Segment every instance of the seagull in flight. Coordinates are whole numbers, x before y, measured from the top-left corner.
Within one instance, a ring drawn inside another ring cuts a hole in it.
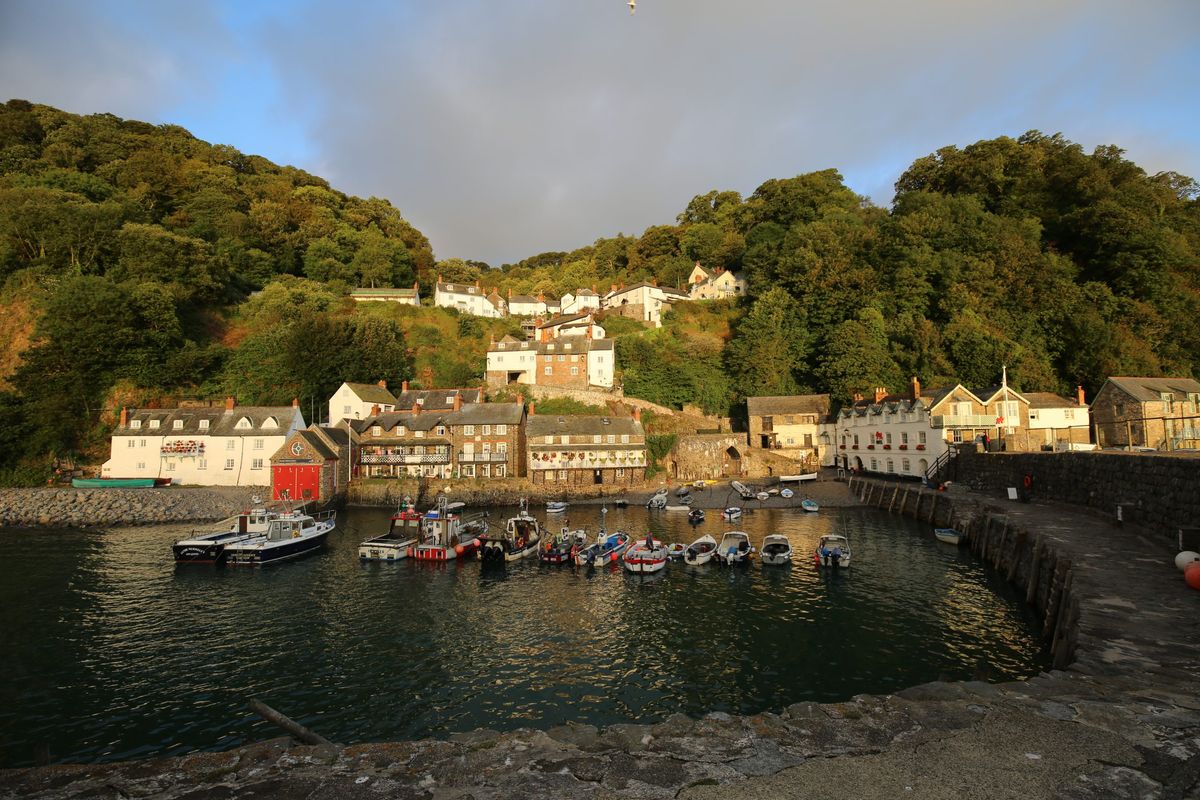
[[[636,10],[636,0],[628,0],[627,4],[630,10],[630,16],[634,15]]]

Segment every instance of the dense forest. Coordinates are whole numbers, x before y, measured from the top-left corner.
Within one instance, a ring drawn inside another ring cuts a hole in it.
[[[827,390],[840,399],[872,386],[900,387],[913,374],[929,386],[957,380],[972,386],[994,383],[1003,363],[1019,389],[1069,392],[1077,382],[1093,393],[1108,374],[1199,374],[1200,191],[1192,179],[1173,173],[1148,175],[1111,145],[1089,153],[1066,139],[1034,132],[941,150],[914,163],[899,179],[891,209],[879,208],[851,191],[834,169],[762,183],[748,198],[729,190],[693,197],[672,225],[654,225],[638,236],[617,235],[570,252],[551,252],[499,267],[454,258],[435,263],[431,244],[387,200],[349,197],[308,173],[198,140],[180,127],[69,113],[15,99],[0,107],[0,411],[0,482],[44,468],[54,456],[100,451],[118,406],[235,395],[241,403],[285,403],[297,396],[308,414],[342,379],[459,386],[481,380],[487,339],[518,330],[512,320],[482,320],[439,309],[353,303],[346,296],[354,286],[420,286],[429,303],[435,276],[529,294],[649,280],[681,286],[694,262],[746,273],[751,294],[743,300],[677,304],[656,332],[615,316],[604,321],[616,343],[625,392],[667,405],[694,404],[728,414],[748,395]]]

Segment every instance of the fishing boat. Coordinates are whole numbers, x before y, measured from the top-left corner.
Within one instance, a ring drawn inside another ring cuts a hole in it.
[[[426,512],[420,524],[419,542],[409,548],[408,555],[416,560],[441,562],[471,557],[479,547],[481,537],[487,534],[489,527],[484,513],[478,513],[465,517],[462,512],[465,506],[463,502],[450,502],[444,494],[439,496],[437,507]]]
[[[362,561],[397,561],[410,556],[410,548],[418,543],[422,516],[407,496],[397,510],[390,518],[388,531],[384,534],[364,541],[359,546],[359,556]]]
[[[668,549],[661,542],[648,534],[645,538],[637,540],[624,552],[623,561],[626,570],[634,573],[645,574],[659,572],[665,567],[669,559]]]
[[[847,537],[840,534],[826,534],[821,536],[814,554],[814,559],[819,566],[826,566],[836,568],[850,566],[851,552]]]
[[[667,548],[669,558],[678,559],[682,558],[688,546],[678,542],[668,544]]]
[[[283,513],[278,518],[271,520],[265,535],[248,538],[226,545],[226,563],[233,565],[257,566],[295,558],[315,551],[323,546],[328,535],[335,525],[335,511],[323,512],[315,516],[298,511]]]
[[[807,512],[815,512],[819,511],[819,505],[816,501],[806,498],[801,501],[801,508]]]
[[[562,513],[566,511],[569,505],[569,503],[565,501],[551,501],[546,504],[548,513]]]
[[[266,534],[270,520],[280,517],[280,511],[266,508],[256,495],[252,500],[252,507],[224,521],[216,530],[200,533],[193,532],[191,537],[176,542],[172,547],[174,557],[176,564],[221,564],[225,559],[225,547],[231,543]]]
[[[629,534],[619,531],[609,534],[601,530],[597,535],[596,541],[578,551],[575,556],[575,563],[580,566],[599,566],[616,562],[620,560],[621,556],[629,545],[631,538]]]
[[[727,531],[723,536],[714,556],[719,562],[729,565],[748,563],[754,550],[750,544],[748,535],[741,531]]]
[[[550,564],[562,564],[574,562],[577,553],[588,545],[586,530],[580,529],[572,530],[564,526],[558,534],[552,537],[547,535],[544,545],[538,552],[539,561]]]
[[[954,545],[960,544],[963,537],[961,533],[954,529],[948,528],[934,528],[935,536],[939,541]]]
[[[738,493],[741,498],[745,500],[754,499],[755,494],[749,487],[738,481],[734,480],[730,482],[731,488]]]
[[[708,563],[712,559],[717,547],[717,542],[712,536],[706,534],[696,540],[686,548],[683,557],[685,563],[691,565],[700,565]]]
[[[529,514],[526,501],[522,498],[517,515],[507,520],[504,531],[496,535],[486,534],[479,539],[480,548],[479,552],[481,560],[486,563],[495,563],[502,564],[524,558],[536,550],[542,536],[542,529],[538,521]]]
[[[168,486],[172,483],[172,478],[72,478],[71,483],[74,488],[151,488]]]
[[[696,525],[704,521],[706,514],[705,509],[693,508],[688,512],[688,522],[693,525]]]
[[[793,497],[794,493],[790,488],[785,488],[780,491],[780,496],[785,499],[789,499]]]
[[[735,507],[728,507],[722,511],[722,517],[727,521],[731,521],[742,518],[743,512],[742,508],[734,506]]]
[[[656,491],[646,503],[647,508],[652,509],[664,509],[667,504],[668,494],[666,488]]]
[[[784,534],[769,534],[764,539],[761,551],[762,564],[767,565],[783,565],[790,564],[793,550],[789,540]]]

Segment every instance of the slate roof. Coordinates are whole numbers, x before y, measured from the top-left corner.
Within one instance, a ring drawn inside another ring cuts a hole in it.
[[[376,384],[367,384],[346,382],[344,385],[351,389],[362,402],[373,403],[390,404],[394,405],[397,401],[396,397],[385,387],[381,387]]]
[[[780,414],[815,414],[822,418],[828,414],[830,406],[830,394],[811,394],[809,395],[781,396],[760,396],[747,398],[747,410],[749,416],[760,416]]]
[[[271,407],[237,406],[231,411],[227,411],[224,406],[163,409],[132,409],[128,415],[129,426],[116,426],[113,436],[136,436],[159,435],[168,437],[203,436],[286,436],[294,421],[298,426],[303,426],[303,418],[299,408],[291,406]],[[276,419],[277,425],[264,428],[264,423],[271,418]],[[237,423],[246,418],[250,423],[249,427],[238,428]],[[200,420],[208,420],[208,429],[200,429]],[[150,428],[151,420],[158,420],[159,428]],[[182,426],[177,429],[173,426],[176,420],[182,421]],[[132,428],[133,421],[141,422],[140,428]]]
[[[588,339],[576,336],[569,336],[566,340],[560,339],[548,342],[526,341],[518,341],[509,337],[494,344],[488,349],[492,352],[502,351],[506,352],[535,351],[540,354],[583,354],[593,350],[600,351],[610,351],[614,349],[614,339]],[[571,345],[568,350],[567,344]]]
[[[524,412],[524,403],[511,403],[481,403],[465,405],[457,412],[451,412],[442,416],[447,424],[452,426],[490,424],[501,424],[516,425],[520,423]]]
[[[538,329],[561,326],[573,322],[586,319],[592,316],[590,312],[583,312],[581,313],[558,316],[538,325]]]
[[[998,395],[1002,393],[1004,387],[1001,385],[994,385],[982,389],[974,390],[969,390],[985,404],[992,401]],[[1027,401],[1027,398],[1022,394],[1018,392],[1010,385],[1007,390],[1011,396],[1019,400]]]
[[[437,282],[436,287],[437,292],[464,294],[473,295],[482,295],[483,292],[481,288],[473,284],[458,284]]]
[[[316,451],[319,455],[328,460],[337,459],[337,455],[315,431],[305,429],[298,432],[298,435]]]
[[[1028,401],[1030,409],[1069,408],[1078,408],[1079,406],[1075,400],[1068,399],[1054,393],[1040,392],[1029,392],[1022,396]]]
[[[447,388],[443,389],[408,390],[395,399],[396,410],[411,411],[414,404],[419,403],[423,412],[452,410],[455,396],[461,395],[463,404],[479,403],[482,398],[482,390],[478,388]]]
[[[612,417],[585,415],[536,415],[526,418],[526,439],[531,445],[538,444],[533,437],[543,437],[549,435],[618,435],[644,436],[644,429],[641,422],[629,417]]]
[[[1109,377],[1106,382],[1138,400],[1144,402],[1160,401],[1162,393],[1171,393],[1176,400],[1186,400],[1189,394],[1200,393],[1200,382],[1190,378],[1166,377],[1159,378],[1147,377]]]

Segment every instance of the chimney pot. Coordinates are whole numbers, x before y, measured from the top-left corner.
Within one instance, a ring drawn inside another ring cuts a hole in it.
[[[128,408],[122,406],[120,414],[120,426],[124,428],[128,426]]]
[[[914,401],[919,399],[921,395],[921,385],[917,377],[913,376],[911,379],[912,397]]]
[[[461,410],[462,404],[462,397],[461,392],[456,392],[454,397],[453,410],[457,411]]]
[[[387,384],[386,380],[381,380],[377,382],[377,385],[381,388],[386,390],[387,388]]]
[[[407,393],[409,390],[409,382],[405,379],[402,383],[402,393]]]
[[[859,392],[855,392],[852,396],[853,402],[859,402],[864,399],[863,395]]]
[[[876,404],[880,402],[886,397],[888,393],[886,388],[882,387],[875,387],[875,393],[874,395]]]
[[[535,413],[535,404],[532,402],[530,402],[528,408],[528,416],[533,416]]]
[[[1077,404],[1082,407],[1086,405],[1085,398],[1085,392],[1082,386],[1078,384],[1077,389]]]
[[[380,412],[380,407],[376,404],[371,407],[371,416],[374,417],[378,416]]]
[[[641,416],[641,408],[634,406],[632,415],[634,420],[640,422]]]
[[[236,404],[236,399],[232,396],[228,396],[225,401],[225,407],[226,411],[231,411],[235,408]]]
[[[292,401],[292,407],[295,408],[299,408],[300,402],[298,398],[294,397]]]

